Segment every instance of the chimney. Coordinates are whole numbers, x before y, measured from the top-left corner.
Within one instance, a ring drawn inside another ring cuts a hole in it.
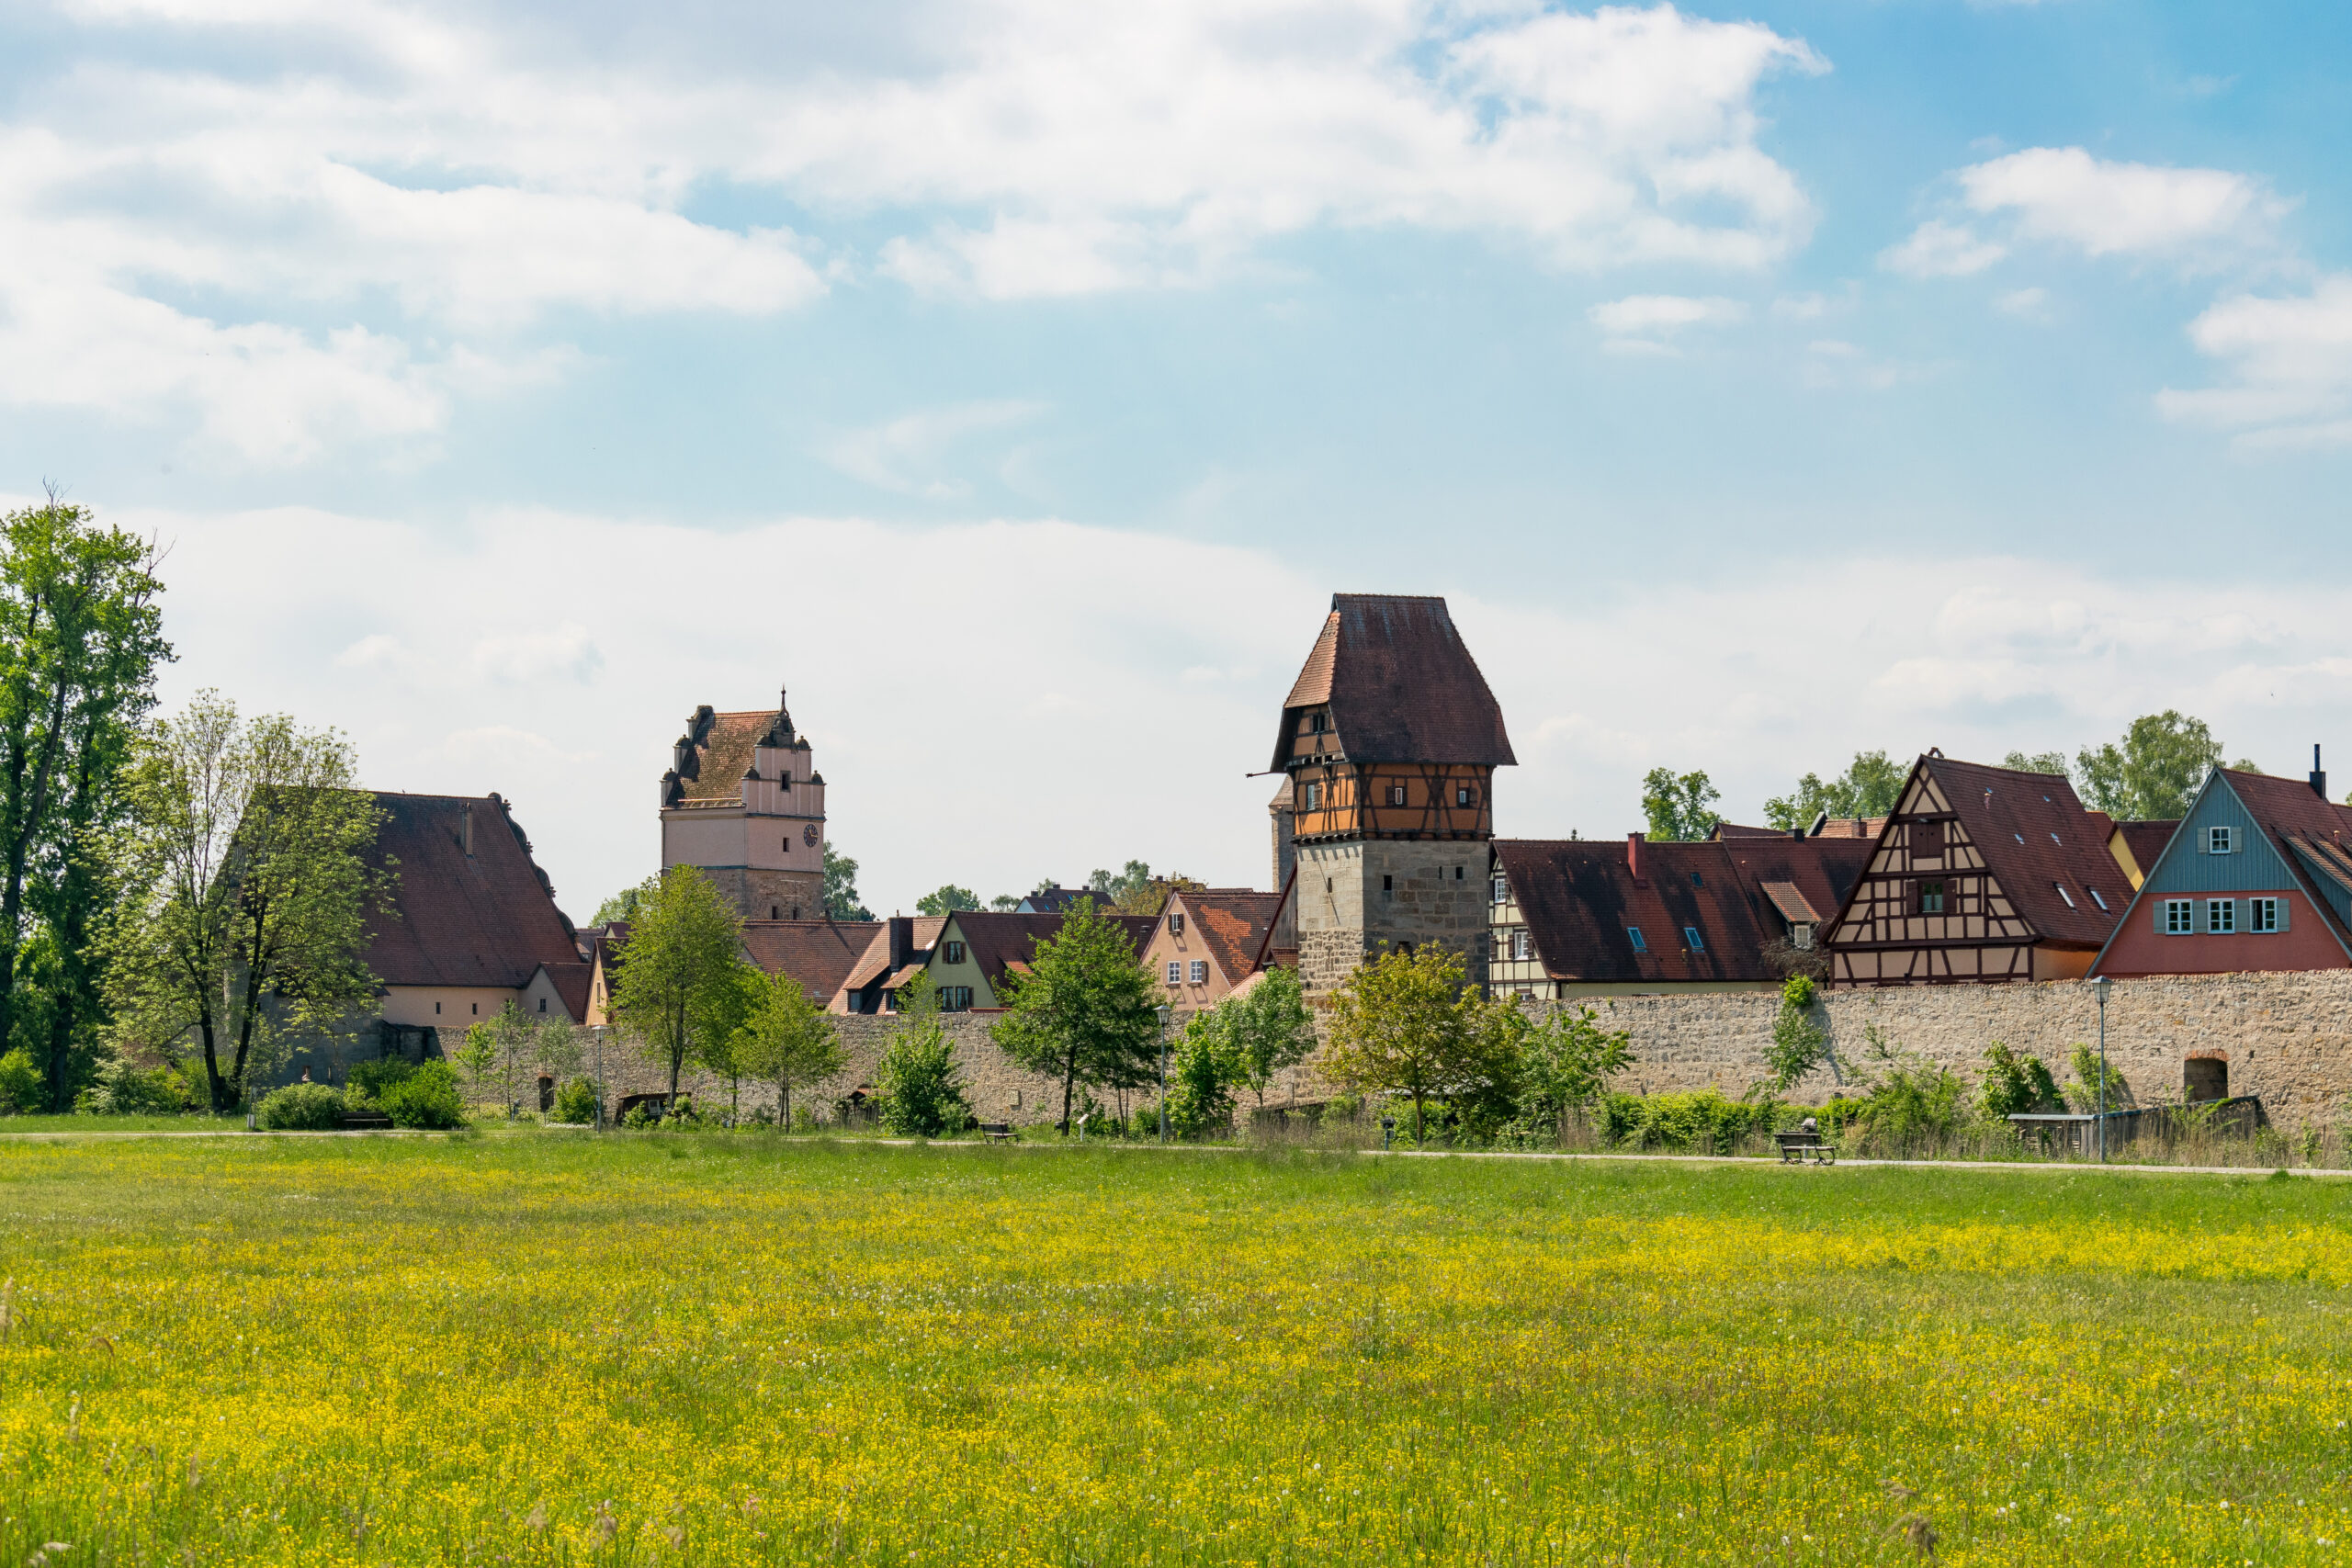
[[[468,802],[461,807],[460,841],[464,854],[469,858],[473,857],[473,810],[471,803]]]
[[[1639,831],[1628,834],[1627,855],[1628,866],[1636,886],[1646,886],[1641,870],[1640,854],[1645,840],[1645,835]]]
[[[893,973],[905,964],[911,951],[911,918],[895,915],[888,921],[888,972]]]
[[[2321,765],[2321,746],[2314,742],[2312,769],[2308,779],[2312,788],[2324,801],[2327,799],[2327,776]]]

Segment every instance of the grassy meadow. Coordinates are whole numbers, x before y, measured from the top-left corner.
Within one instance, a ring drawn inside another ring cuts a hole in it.
[[[0,1275],[13,1280],[0,1358],[0,1562],[1707,1563],[2335,1562],[2351,1535],[2352,1184],[2300,1179],[1373,1158],[1342,1155],[895,1147],[761,1136],[526,1136],[34,1142],[0,1145]]]

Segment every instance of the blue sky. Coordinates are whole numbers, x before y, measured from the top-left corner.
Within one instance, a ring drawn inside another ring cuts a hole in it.
[[[1051,4],[507,8],[88,0],[0,10],[0,491],[28,496],[44,480],[172,544],[173,697],[205,684],[352,732],[379,786],[509,794],[576,915],[651,866],[653,778],[688,707],[756,705],[786,680],[877,908],[951,878],[987,894],[1136,857],[1222,882],[1263,881],[1264,731],[1332,589],[1446,593],[1505,705],[1522,762],[1498,796],[1506,833],[1623,832],[1647,766],[1708,767],[1733,814],[1863,746],[1990,757],[2109,738],[2135,713],[2177,705],[2282,772],[2344,712],[2344,573],[2333,554],[2352,446],[2352,231],[2334,153],[2351,140],[2352,17],[2340,7],[1879,0],[1602,9],[1372,0],[1109,7]]]

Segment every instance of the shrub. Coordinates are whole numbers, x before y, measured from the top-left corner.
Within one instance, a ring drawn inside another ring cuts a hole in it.
[[[882,1120],[887,1130],[900,1136],[934,1137],[963,1126],[967,1111],[950,1043],[933,1020],[925,1025],[896,1031],[880,1061],[877,1074],[884,1095]]]
[[[417,1070],[414,1065],[396,1056],[365,1061],[353,1066],[347,1076],[348,1096],[354,1106],[382,1103],[391,1089],[410,1077]]]
[[[1734,1101],[1713,1088],[1698,1091],[1652,1094],[1611,1093],[1600,1101],[1599,1130],[1607,1143],[1629,1148],[1688,1149],[1704,1144],[1718,1151],[1729,1151],[1743,1136],[1771,1122],[1772,1109],[1770,1102]]]
[[[380,1101],[383,1111],[398,1127],[447,1130],[465,1124],[464,1108],[454,1076],[447,1062],[430,1061],[404,1074],[383,1092]]]
[[[315,1083],[300,1083],[283,1087],[264,1097],[255,1110],[259,1126],[272,1130],[331,1131],[340,1126],[345,1109],[344,1095],[331,1086]]]
[[[595,1122],[598,1119],[599,1100],[594,1083],[583,1077],[577,1077],[563,1084],[555,1096],[551,1114],[553,1121],[568,1123]]]
[[[47,1109],[47,1088],[39,1066],[28,1053],[20,1048],[0,1056],[0,1113],[37,1112]]]
[[[633,1130],[646,1130],[656,1126],[662,1118],[658,1109],[650,1108],[646,1104],[640,1103],[631,1107],[621,1120],[621,1126]]]
[[[1984,1052],[1986,1068],[1979,1097],[1985,1117],[1997,1121],[2010,1115],[2038,1112],[2058,1101],[2058,1090],[2049,1068],[2036,1056],[2014,1052],[2003,1043],[1996,1042]]]

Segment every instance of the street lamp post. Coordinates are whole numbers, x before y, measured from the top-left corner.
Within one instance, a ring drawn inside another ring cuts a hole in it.
[[[2098,1009],[2099,1080],[2098,1094],[2098,1154],[2101,1164],[2107,1161],[2107,1133],[2105,1098],[2108,1077],[2105,1019],[2111,980],[2103,974],[2093,980],[2092,985]]]
[[[1169,1142],[1169,1117],[1167,1102],[1168,1051],[1167,1028],[1170,1014],[1170,1007],[1162,1003],[1156,1010],[1159,1032],[1160,1058],[1159,1068],[1159,1089],[1158,1116],[1159,1140],[1163,1145]]]

